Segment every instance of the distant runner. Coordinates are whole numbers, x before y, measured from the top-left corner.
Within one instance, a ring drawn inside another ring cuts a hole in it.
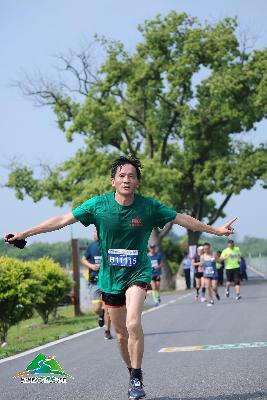
[[[206,289],[208,292],[209,297],[210,301],[207,305],[210,306],[214,305],[213,295],[213,291],[214,293],[218,301],[219,299],[220,301],[220,297],[218,293],[218,274],[216,266],[215,256],[213,255],[211,251],[211,247],[210,243],[206,242],[203,246],[203,253],[200,258],[201,264],[202,266],[203,264],[204,271],[203,275],[204,275]]]
[[[160,285],[162,270],[162,257],[160,253],[156,251],[156,245],[154,244],[150,244],[149,247],[148,255],[151,261],[152,271],[152,278],[151,283],[152,291],[152,295],[155,306],[159,305],[161,300],[160,295]]]
[[[227,248],[223,250],[221,255],[220,260],[225,262],[226,277],[227,277],[225,293],[226,297],[230,297],[230,289],[231,283],[234,283],[236,295],[236,300],[241,300],[240,289],[240,265],[241,255],[240,248],[235,245],[234,240],[229,239]]]
[[[88,284],[90,297],[93,307],[94,312],[99,316],[98,324],[101,328],[105,325],[104,339],[113,339],[110,331],[111,323],[108,311],[102,303],[101,292],[98,286],[98,276],[101,260],[102,259],[100,246],[96,229],[94,229],[93,234],[93,242],[89,244],[84,255],[81,260],[81,262],[88,270]]]
[[[192,260],[192,264],[194,268],[195,288],[195,301],[198,301],[200,287],[201,289],[201,302],[206,302],[205,291],[206,293],[205,284],[205,280],[203,275],[203,271],[204,271],[202,263],[200,261],[201,256],[202,256],[204,251],[203,249],[203,245],[201,245],[197,247],[197,251]]]

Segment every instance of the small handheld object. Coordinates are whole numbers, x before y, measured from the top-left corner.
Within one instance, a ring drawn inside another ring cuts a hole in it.
[[[11,242],[8,241],[8,239],[10,239],[15,235],[11,234],[8,234],[6,238],[5,242],[9,242],[7,243],[12,244],[16,247],[22,249],[24,248],[27,242],[25,239],[18,240],[18,239],[15,240]]]

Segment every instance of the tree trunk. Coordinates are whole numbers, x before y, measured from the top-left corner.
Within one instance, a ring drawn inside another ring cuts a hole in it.
[[[154,243],[157,247],[161,253],[163,261],[163,265],[162,272],[163,272],[161,282],[161,288],[164,289],[174,289],[175,287],[175,277],[172,272],[164,255],[164,254],[161,249],[161,243],[164,237],[164,236],[160,234],[159,230],[156,228],[154,228],[151,234],[149,241],[149,243]]]
[[[198,242],[201,235],[201,232],[193,231],[192,231],[188,229],[187,231],[188,237],[188,246],[197,245],[198,245]]]

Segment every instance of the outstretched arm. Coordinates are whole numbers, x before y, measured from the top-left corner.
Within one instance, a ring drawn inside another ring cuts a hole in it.
[[[180,214],[178,213],[175,218],[172,222],[190,230],[195,231],[210,233],[219,236],[229,236],[229,235],[234,233],[234,229],[232,225],[236,220],[238,218],[234,218],[229,221],[225,224],[220,227],[216,228],[210,225],[205,224],[198,220],[186,214]]]
[[[14,240],[19,240],[42,233],[54,231],[62,228],[66,226],[74,223],[78,221],[73,215],[71,212],[60,216],[56,216],[48,219],[33,227],[27,229],[21,232],[11,232],[14,236],[11,238],[7,240],[7,233],[4,237],[4,239],[10,243],[11,245]]]

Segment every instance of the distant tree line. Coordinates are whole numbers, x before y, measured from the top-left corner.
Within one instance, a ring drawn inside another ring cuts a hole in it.
[[[34,259],[38,259],[42,257],[49,257],[64,268],[68,268],[71,264],[71,246],[70,241],[63,241],[65,242],[47,243],[34,243],[26,247],[23,251],[15,249],[0,242],[0,256],[8,255],[19,259],[23,261]],[[175,273],[181,261],[183,251],[187,250],[187,242],[186,237],[178,236],[172,231],[163,241],[161,245],[161,249],[164,253],[165,257],[168,262],[173,273]],[[263,256],[267,256],[267,239],[245,236],[242,241],[237,240],[236,243],[239,246],[244,257],[248,257],[250,255],[253,257],[258,257],[260,253]],[[200,239],[200,243],[204,243],[206,241],[210,242],[214,251],[221,250],[227,246],[227,239],[222,237],[218,237],[202,235]],[[81,247],[80,254],[82,255],[84,251],[84,248],[90,241],[84,238],[79,240],[79,244]]]

